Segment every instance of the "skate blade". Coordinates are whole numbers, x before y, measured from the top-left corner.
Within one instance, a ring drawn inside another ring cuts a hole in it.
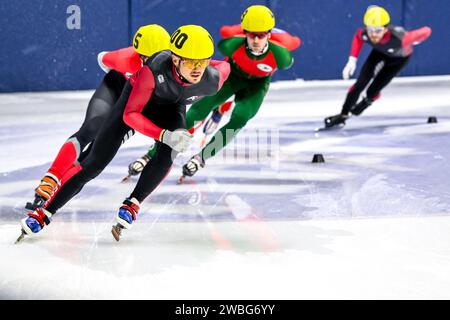
[[[202,140],[200,146],[202,148],[206,145],[207,137],[206,133]]]
[[[113,236],[117,242],[120,240],[121,232],[122,228],[121,228],[118,223],[117,225],[113,226],[112,225],[112,229],[111,232]]]
[[[177,182],[178,186],[180,184],[183,184],[185,182],[186,176],[184,176],[184,175],[180,177]]]
[[[24,230],[22,228],[21,233],[21,234],[15,242],[15,244],[17,244],[23,240],[26,234]]]
[[[327,131],[331,131],[343,129],[345,125],[337,125],[329,127],[323,127],[317,128],[316,127],[315,132]]]
[[[124,183],[129,181],[130,179],[131,181],[131,176],[129,175],[127,176],[125,176],[121,181],[121,183]]]

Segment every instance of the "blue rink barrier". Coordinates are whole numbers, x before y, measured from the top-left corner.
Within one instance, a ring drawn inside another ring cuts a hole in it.
[[[21,0],[0,2],[0,12],[3,17],[0,23],[0,92],[70,90],[96,88],[104,74],[97,64],[97,53],[104,50],[112,50],[130,45],[132,35],[140,25],[152,23],[162,24],[170,33],[181,24],[200,24],[209,30],[216,42],[220,39],[219,29],[222,25],[239,23],[242,11],[251,4],[263,4],[270,7],[276,15],[277,26],[301,38],[304,44],[294,53],[295,63],[291,70],[276,72],[274,80],[303,78],[307,80],[318,79],[338,79],[347,60],[353,35],[356,29],[362,25],[362,17],[368,5],[375,4],[383,6],[390,12],[392,23],[411,29],[427,25],[433,29],[433,34],[426,42],[416,47],[413,59],[401,74],[409,76],[418,75],[450,74],[450,30],[445,20],[450,16],[450,0],[380,0],[376,1],[362,0],[355,1],[343,0],[272,0],[260,1],[238,0],[219,0],[215,1],[199,0],[184,1],[178,0],[153,1],[147,0]],[[370,50],[366,45],[360,57],[359,68]],[[217,51],[214,58],[223,58]]]

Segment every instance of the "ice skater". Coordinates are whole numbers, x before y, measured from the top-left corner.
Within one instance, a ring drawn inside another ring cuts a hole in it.
[[[345,101],[339,114],[324,119],[326,129],[339,125],[345,125],[345,121],[352,115],[358,116],[376,100],[380,97],[381,90],[390,83],[393,78],[402,70],[409,61],[413,52],[413,46],[425,41],[431,34],[432,29],[426,26],[412,31],[407,31],[402,27],[390,24],[390,15],[384,8],[377,6],[369,6],[364,16],[364,28],[359,28],[355,34],[353,40],[350,55],[347,63],[342,73],[343,79],[349,79],[354,73],[356,69],[358,57],[364,43],[369,44],[373,48],[367,59],[363,65],[357,81],[349,90]],[[366,88],[365,95],[358,103],[361,94]]]
[[[145,61],[151,56],[158,52],[169,48],[170,35],[164,28],[155,24],[140,27],[133,38],[133,46],[109,52],[103,52],[98,55],[98,62],[101,68],[107,73],[89,102],[84,121],[79,130],[70,136],[60,149],[56,157],[35,191],[35,198],[33,203],[27,203],[26,208],[32,211],[41,206],[53,196],[56,190],[64,184],[63,176],[72,168],[78,164],[86,157],[99,130],[104,121],[110,114],[115,104],[118,100],[128,78],[140,69]],[[88,150],[84,149],[89,145]]]
[[[143,171],[132,194],[124,200],[116,217],[116,221],[111,232],[118,242],[123,229],[129,229],[137,217],[141,203],[162,181],[168,173],[177,154],[186,150],[192,137],[186,129],[186,104],[202,96],[213,95],[220,89],[230,72],[230,65],[224,61],[210,61],[214,51],[214,41],[206,29],[195,25],[185,25],[177,29],[171,36],[169,50],[163,51],[147,59],[143,67],[128,80],[120,97],[109,116],[104,122],[94,141],[90,151],[80,163],[65,174],[70,177],[67,181],[45,205],[28,214],[28,218],[21,219],[22,233],[21,237],[38,233],[51,222],[51,217],[83,188],[86,183],[98,176],[115,156],[123,141],[134,130],[158,141],[155,155]]]

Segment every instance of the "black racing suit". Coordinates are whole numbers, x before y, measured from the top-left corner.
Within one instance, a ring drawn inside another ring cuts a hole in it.
[[[200,82],[196,84],[188,85],[180,80],[173,65],[170,51],[163,51],[148,59],[142,68],[130,78],[110,116],[106,119],[96,137],[91,150],[78,167],[79,172],[74,175],[64,184],[51,202],[46,205],[46,209],[53,214],[79,192],[87,182],[98,176],[114,157],[122,143],[124,137],[129,136],[134,129],[157,140],[164,128],[171,131],[185,127],[186,104],[205,96],[213,95],[219,90],[223,79],[223,73],[214,67],[208,65]],[[133,192],[130,197],[135,197],[140,203],[156,188],[168,173],[173,162],[172,149],[167,145],[157,141],[158,152],[145,167]]]
[[[408,62],[412,53],[412,46],[408,43],[404,44],[403,40],[407,32],[402,27],[394,26],[389,26],[387,32],[379,44],[373,44],[370,40],[366,30],[360,28],[355,35],[354,46],[356,42],[367,43],[373,47],[373,49],[362,67],[360,74],[356,82],[350,89],[342,108],[341,114],[347,115],[358,100],[360,95],[367,86],[366,94],[366,98],[371,102],[377,99],[381,91],[404,67]]]
[[[84,121],[79,130],[68,139],[75,139],[79,144],[79,150],[82,151],[89,143],[93,141],[104,120],[108,117],[113,107],[118,100],[125,86],[127,79],[119,72],[111,69],[104,77],[101,83],[94,93],[89,102]],[[87,152],[82,152],[77,161],[82,161]]]

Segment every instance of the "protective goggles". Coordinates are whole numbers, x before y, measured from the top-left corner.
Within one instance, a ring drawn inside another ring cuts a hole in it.
[[[182,62],[184,66],[190,69],[202,68],[202,69],[206,68],[209,64],[211,59],[210,58],[206,59],[192,59],[182,58]]]
[[[385,29],[385,27],[366,27],[367,32],[370,33],[378,34],[384,31]]]
[[[270,32],[245,32],[246,36],[250,38],[251,39],[255,39],[257,37],[260,39],[267,37]]]

